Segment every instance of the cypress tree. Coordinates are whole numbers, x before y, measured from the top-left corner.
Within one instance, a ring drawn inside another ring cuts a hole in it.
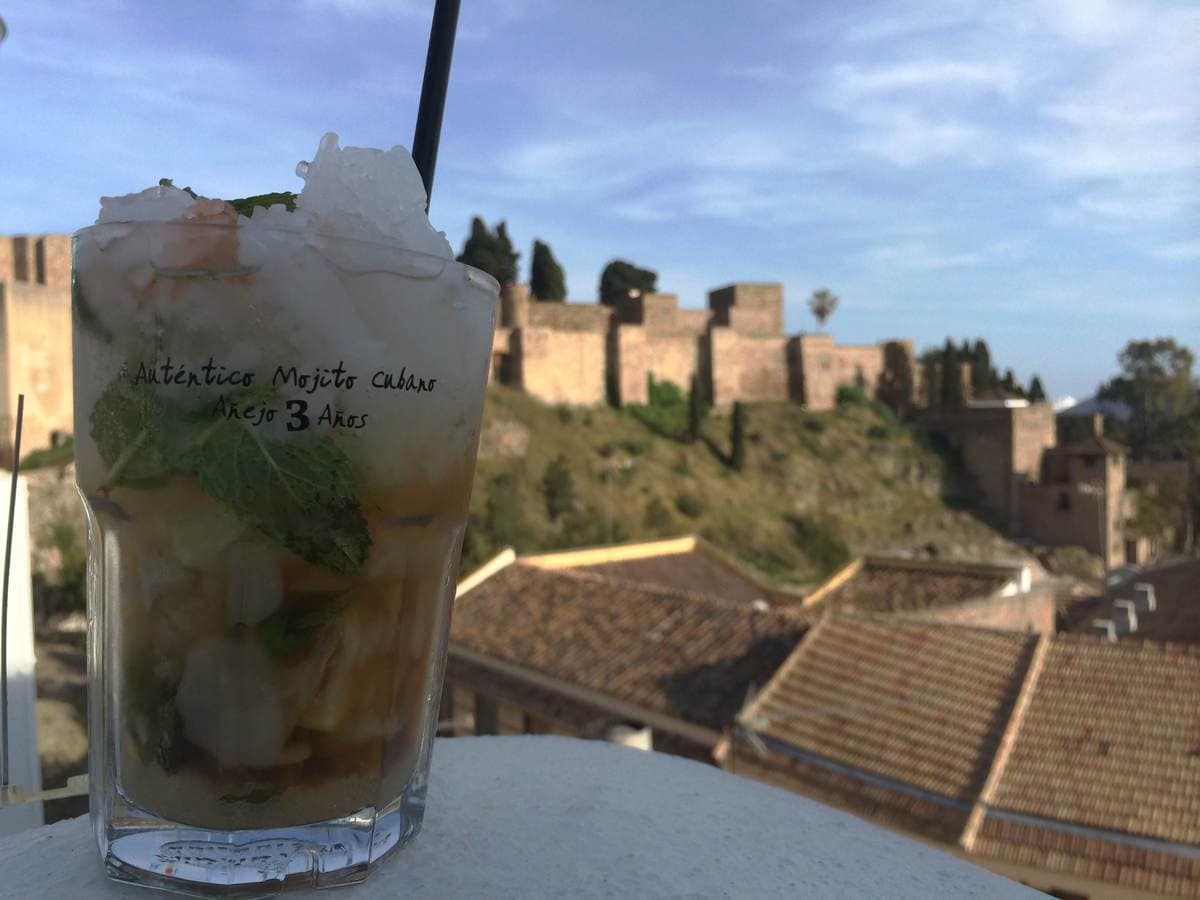
[[[536,300],[564,302],[566,295],[565,277],[562,269],[554,257],[549,245],[539,240],[535,240],[532,247],[530,278],[530,293]]]
[[[745,463],[744,407],[741,403],[735,401],[732,413],[730,441],[731,445],[731,465],[734,470],[741,471]]]
[[[688,401],[688,437],[691,442],[698,439],[700,435],[704,416],[703,401],[700,396],[698,376],[693,375],[691,379]]]
[[[1046,395],[1041,381],[1039,376],[1035,374],[1031,380],[1028,392],[1028,398],[1031,402],[1040,403],[1046,401]]]

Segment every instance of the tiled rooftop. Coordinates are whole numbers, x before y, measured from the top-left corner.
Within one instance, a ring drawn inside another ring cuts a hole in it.
[[[739,721],[758,733],[809,754],[948,798],[970,803],[981,789],[1037,639],[1026,634],[939,625],[898,623],[879,616],[833,615],[819,624]]]
[[[700,551],[693,550],[688,552],[578,566],[578,570],[647,585],[716,596],[731,601],[748,604],[758,599],[766,599],[770,596],[761,586],[711,559]]]
[[[965,564],[935,564],[904,560],[891,560],[868,557],[842,582],[831,579],[832,587],[815,592],[805,603],[824,609],[842,610],[853,609],[862,612],[892,612],[925,610],[991,594],[1002,587],[1016,575],[1016,569],[1007,573],[1000,567]]]
[[[987,816],[974,846],[977,855],[1105,882],[1159,895],[1200,897],[1200,857],[1186,857],[1178,854],[1066,831],[1053,831],[1040,826]]]
[[[991,805],[995,808],[1103,829],[1200,846],[1200,650],[1152,644],[1111,644],[1087,637],[1064,636],[1053,641],[1026,715]]]
[[[730,722],[743,703],[750,684],[765,684],[797,643],[807,625],[805,620],[772,612],[756,612],[741,604],[701,595],[650,587],[571,570],[548,570],[517,561],[460,595],[454,606],[451,644],[580,687],[715,730]]]
[[[1121,642],[1150,640],[1162,642],[1200,644],[1200,560],[1190,560],[1147,569],[1137,575],[1125,590],[1119,591],[1112,598],[1099,602],[1084,616],[1075,617],[1069,627],[1072,632],[1086,634],[1091,632],[1092,620],[1096,618],[1112,618],[1114,611],[1113,599],[1133,599],[1133,583],[1148,583],[1154,586],[1157,606],[1155,611],[1138,613],[1138,626],[1137,631],[1121,636]]]

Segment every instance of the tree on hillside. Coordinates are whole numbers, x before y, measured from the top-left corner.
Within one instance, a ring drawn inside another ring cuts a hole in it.
[[[730,437],[731,451],[730,464],[734,470],[741,471],[745,463],[745,438],[744,407],[740,402],[735,401],[732,412]]]
[[[955,409],[963,406],[965,399],[963,395],[959,353],[952,340],[947,337],[941,353],[941,369],[940,402],[942,407],[949,409]]]
[[[514,249],[508,234],[506,222],[501,220],[496,229],[496,255],[500,268],[500,275],[496,279],[502,284],[511,284],[516,282],[518,277],[517,263],[520,255]]]
[[[1030,402],[1037,403],[1042,403],[1046,401],[1046,395],[1041,381],[1039,376],[1035,374],[1031,380],[1027,395]]]
[[[562,269],[554,257],[549,245],[539,240],[535,240],[532,249],[530,279],[530,293],[535,299],[545,301],[564,301],[566,296],[565,276]]]
[[[994,390],[996,375],[991,363],[990,351],[986,342],[980,338],[975,341],[970,354],[971,381],[972,391],[976,397],[982,397]]]
[[[1003,377],[1000,382],[1000,387],[1006,397],[1016,397],[1020,392],[1012,369],[1007,369]]]
[[[1131,418],[1123,436],[1130,444],[1135,456],[1163,457],[1186,456],[1200,451],[1200,390],[1193,377],[1194,355],[1190,349],[1169,338],[1130,341],[1118,356],[1122,373],[1102,386],[1098,394],[1099,399],[1123,402],[1130,408]]]
[[[506,223],[501,221],[494,232],[490,231],[484,221],[479,217],[473,217],[470,233],[457,260],[486,272],[492,276],[502,285],[515,283],[517,276],[517,261],[520,255],[514,251],[508,235]]]
[[[840,301],[838,297],[826,288],[821,288],[814,291],[809,299],[809,308],[817,321],[818,327],[823,328],[829,318],[837,309]]]
[[[705,413],[703,400],[700,394],[699,378],[694,374],[691,379],[688,400],[688,428],[687,435],[690,442],[699,439]]]
[[[620,259],[610,261],[603,270],[599,285],[599,299],[601,304],[615,306],[623,302],[631,296],[656,292],[657,274],[651,270],[640,268],[629,262]]]

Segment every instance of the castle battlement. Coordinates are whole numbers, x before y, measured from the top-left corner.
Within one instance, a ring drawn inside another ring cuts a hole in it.
[[[783,287],[775,283],[734,283],[709,292],[707,309],[680,309],[677,295],[656,293],[633,296],[615,306],[531,301],[526,285],[506,285],[502,290],[492,376],[499,382],[514,385],[551,404],[594,405],[611,398],[623,403],[646,403],[649,377],[672,382],[687,391],[694,378],[707,399],[718,409],[727,409],[735,402],[781,402],[791,400],[816,410],[833,408],[838,387],[857,386],[897,408],[910,408],[918,395],[912,342],[891,340],[865,346],[838,346],[828,334],[785,336],[783,328]]]
[[[0,465],[11,466],[18,394],[25,394],[23,445],[25,451],[43,447],[72,430],[72,350],[70,284],[70,237],[66,235],[21,235],[0,237]]]

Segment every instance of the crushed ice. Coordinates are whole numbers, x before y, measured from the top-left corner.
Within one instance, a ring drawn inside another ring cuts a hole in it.
[[[314,160],[297,164],[295,172],[304,182],[294,213],[280,205],[255,210],[252,217],[237,216],[237,224],[243,227],[262,227],[315,232],[364,241],[390,244],[452,260],[454,253],[443,233],[433,230],[425,213],[426,195],[418,170],[406,149],[399,146],[386,150],[339,146],[338,136],[330,132],[322,137]],[[212,201],[198,200],[177,187],[159,185],[131,195],[102,198],[97,224],[143,221],[213,221]]]

